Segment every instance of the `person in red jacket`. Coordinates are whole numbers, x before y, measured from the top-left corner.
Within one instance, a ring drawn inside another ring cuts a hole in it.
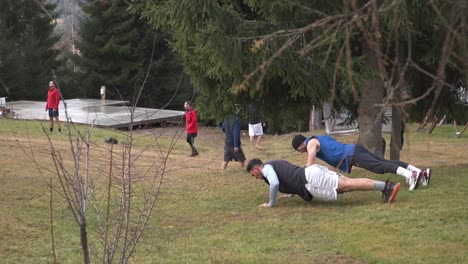
[[[48,111],[50,122],[50,132],[53,132],[54,122],[54,117],[56,122],[58,127],[58,132],[61,133],[61,126],[59,118],[59,113],[58,108],[60,101],[61,97],[59,92],[54,81],[50,81],[49,84],[48,96],[45,111]]]
[[[199,155],[198,151],[197,150],[194,145],[195,137],[197,136],[198,130],[197,114],[193,107],[191,102],[187,100],[184,104],[185,112],[186,126],[186,130],[187,136],[186,140],[190,146],[192,151],[189,157],[193,157]]]

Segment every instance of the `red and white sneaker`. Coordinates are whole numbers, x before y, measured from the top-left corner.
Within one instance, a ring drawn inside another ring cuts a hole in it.
[[[409,185],[409,190],[411,191],[417,189],[421,180],[423,177],[423,172],[421,171],[420,173],[416,172],[413,172],[412,176],[409,178],[407,178],[407,182]]]
[[[422,186],[428,186],[430,182],[431,178],[431,169],[429,168],[427,168],[422,170],[423,178],[422,176],[421,182]]]

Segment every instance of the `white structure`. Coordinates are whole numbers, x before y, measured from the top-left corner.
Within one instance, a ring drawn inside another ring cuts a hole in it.
[[[323,111],[325,130],[326,134],[344,134],[355,133],[359,132],[358,125],[357,120],[350,126],[343,125],[344,120],[350,115],[348,111],[337,113],[333,113],[330,104],[326,103],[323,106]],[[382,123],[382,133],[391,133],[392,125],[392,110],[389,106],[384,113],[384,118],[386,121],[386,123]]]
[[[68,120],[74,123],[93,125],[100,127],[115,128],[128,128],[130,124],[135,125],[143,125],[159,123],[170,121],[180,121],[184,116],[185,112],[172,110],[148,108],[134,107],[128,106],[128,102],[124,101],[91,99],[67,99],[65,102],[67,107],[65,112],[64,101],[60,101],[59,109],[61,121],[65,121],[68,114]],[[29,101],[16,101],[12,102],[7,102],[5,107],[11,110],[12,117],[16,119],[35,120],[49,120],[48,113],[44,109],[47,102]],[[130,114],[130,110],[134,111],[133,117]]]

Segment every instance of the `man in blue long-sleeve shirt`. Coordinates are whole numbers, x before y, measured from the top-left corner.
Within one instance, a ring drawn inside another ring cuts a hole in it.
[[[236,113],[230,115],[226,117],[222,125],[222,131],[225,132],[224,158],[222,166],[222,170],[226,169],[228,162],[233,160],[240,162],[241,167],[243,167],[246,159],[241,146],[240,134],[241,124],[241,119],[238,113],[240,109],[236,107]]]
[[[365,178],[349,178],[330,170],[326,167],[315,164],[307,167],[300,167],[283,160],[274,160],[268,161],[264,164],[260,159],[252,159],[247,166],[247,171],[253,176],[258,179],[263,179],[269,186],[269,202],[259,205],[259,207],[274,207],[278,191],[290,195],[297,195],[306,201],[311,201],[313,197],[323,200],[328,200],[332,201],[337,200],[337,194],[354,191],[362,191],[373,190],[382,191],[384,203],[391,203],[395,198],[400,188],[401,183],[394,183],[389,181],[383,182]]]

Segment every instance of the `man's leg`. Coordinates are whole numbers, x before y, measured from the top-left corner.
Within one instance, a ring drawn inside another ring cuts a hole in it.
[[[377,190],[383,192],[386,204],[392,202],[398,192],[400,187],[399,183],[395,184],[390,182],[377,181],[365,178],[358,178],[354,179],[343,176],[340,174],[330,170],[326,167],[315,164],[306,168],[306,178],[308,182],[306,187],[312,195],[325,200],[336,200],[336,194],[345,192],[360,191]]]
[[[221,169],[224,170],[227,168],[227,165],[229,161],[233,159],[232,152],[230,151],[230,147],[229,147],[225,145],[224,148],[224,157]]]
[[[255,131],[253,125],[249,123],[248,126],[248,130],[249,138],[252,152],[254,150],[255,144],[254,146],[255,140]]]
[[[263,136],[262,135],[258,135],[257,137],[256,144],[256,148],[260,149],[264,149],[260,146],[260,142]]]
[[[385,186],[385,182],[372,180],[367,178],[349,178],[345,176],[340,176],[338,182],[338,186],[337,191],[340,192],[364,191],[371,190],[378,190],[383,191]]]
[[[227,168],[228,161],[223,161],[221,169],[224,170]]]
[[[193,133],[189,134],[188,133],[188,138],[187,140],[191,148],[192,154],[191,152],[191,156],[195,156],[200,154],[198,152],[194,145],[194,141],[195,141],[196,134],[191,134]]]
[[[373,190],[382,191],[383,196],[384,200],[384,203],[391,203],[395,198],[400,188],[401,183],[395,183],[387,181],[386,182],[378,181],[373,180],[365,178],[349,178],[342,175],[339,179],[337,193],[345,192],[360,191],[364,191]]]
[[[195,146],[194,147],[194,143],[192,143],[192,154],[195,156],[199,155],[199,154]]]
[[[237,151],[238,152],[233,152],[232,155],[234,159],[234,160],[239,162],[241,167],[244,168],[245,166],[245,161],[246,159],[244,154],[243,151],[242,147],[240,146]]]
[[[50,125],[49,128],[50,126],[50,132],[54,132],[53,131],[54,124],[53,117],[48,118],[50,119],[50,123],[49,121]]]
[[[191,146],[192,150],[192,155],[196,156],[199,155],[199,154],[194,144],[195,137],[192,137],[192,142]]]
[[[257,125],[256,123],[255,131],[257,138],[256,144],[256,148],[260,149],[264,149],[260,146],[260,142],[263,136],[263,130],[262,123],[258,123]]]
[[[422,173],[418,172],[414,172],[406,168],[410,165],[403,162],[394,160],[386,160],[367,150],[363,145],[357,144],[356,147],[355,152],[351,158],[351,165],[362,168],[378,174],[391,173],[399,175],[404,177],[409,186],[409,190],[417,189],[420,181],[422,177]]]
[[[376,155],[365,148],[364,146],[357,144],[353,155],[351,158],[351,164],[354,166],[366,169],[377,174],[381,174],[390,173],[397,174],[397,169],[400,167],[406,170],[407,164],[399,161],[392,161],[386,160]],[[407,169],[407,175],[402,175],[400,176],[410,177],[412,173]]]
[[[58,115],[56,116],[55,117],[55,121],[57,124],[58,128],[58,132],[61,133],[61,125],[60,120]]]

